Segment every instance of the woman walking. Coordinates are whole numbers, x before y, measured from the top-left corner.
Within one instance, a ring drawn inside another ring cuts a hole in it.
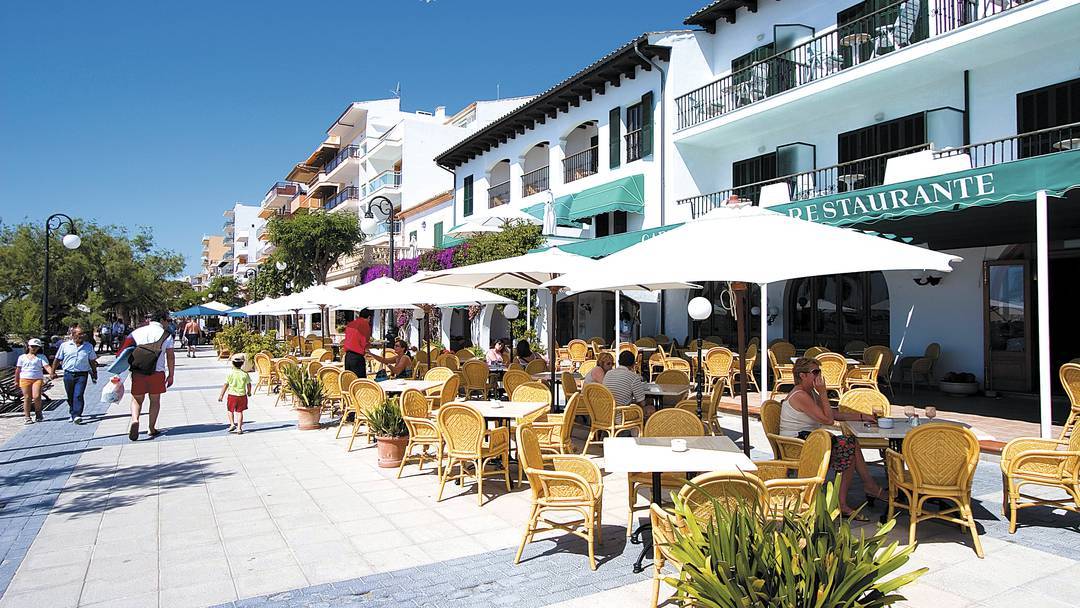
[[[43,346],[42,342],[36,338],[32,338],[27,343],[29,351],[18,358],[15,369],[15,381],[23,393],[23,407],[26,425],[43,421],[41,395],[43,388],[45,373],[52,375],[53,371],[46,357],[42,354]],[[35,411],[35,417],[31,418],[31,407]]]

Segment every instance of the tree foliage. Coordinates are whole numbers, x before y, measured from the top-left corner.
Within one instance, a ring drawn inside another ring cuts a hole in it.
[[[258,273],[246,283],[246,295],[249,302],[257,301],[266,298],[279,297],[285,294],[287,284],[292,280],[288,267],[284,270],[278,270],[276,265],[279,261],[283,261],[276,250],[271,256],[258,267]]]
[[[456,251],[453,266],[457,267],[523,255],[543,245],[544,239],[541,226],[523,222],[512,222],[499,232],[483,233],[469,239]],[[493,292],[516,301],[520,311],[526,310],[526,290],[496,289]],[[524,336],[527,329],[527,322],[522,314],[510,323],[512,334],[517,337]]]
[[[276,246],[275,256],[287,264],[286,272],[296,288],[304,288],[315,283],[324,284],[328,273],[340,258],[354,251],[363,239],[357,215],[348,213],[329,213],[318,211],[271,218],[267,229],[270,242]]]

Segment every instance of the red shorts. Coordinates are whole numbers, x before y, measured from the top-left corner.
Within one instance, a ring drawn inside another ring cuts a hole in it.
[[[157,372],[151,375],[146,375],[135,373],[131,373],[131,391],[132,395],[146,395],[144,394],[157,395],[162,394],[166,392],[166,376],[165,372]]]
[[[245,411],[248,407],[248,397],[245,395],[231,395],[227,395],[227,409],[231,412],[240,412]]]

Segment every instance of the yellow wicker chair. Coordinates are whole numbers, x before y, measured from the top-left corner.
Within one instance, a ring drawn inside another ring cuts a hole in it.
[[[755,373],[755,367],[758,354],[758,348],[756,344],[749,344],[746,350],[745,368],[747,376],[748,386],[752,385],[755,391],[760,392],[760,388],[756,380]],[[739,364],[734,360],[731,365],[728,380],[728,386],[733,390],[736,380],[739,376]]]
[[[824,352],[814,357],[818,362],[821,370],[821,374],[826,388],[826,392],[832,391],[836,393],[838,398],[842,395],[845,389],[844,381],[847,373],[847,364],[845,356],[837,353]]]
[[[364,433],[367,437],[369,443],[374,441],[374,437],[366,430],[367,421],[366,412],[375,406],[385,402],[386,396],[380,385],[372,380],[364,379],[358,379],[349,386],[350,400],[353,416],[350,440],[346,452],[351,452],[356,437],[360,432],[360,424],[365,425]],[[338,438],[347,416],[343,415],[335,437]]]
[[[657,348],[657,342],[654,338],[650,337],[642,337],[635,341],[634,342],[635,346],[639,347],[652,348]]]
[[[287,358],[278,361],[275,366],[278,379],[279,377],[280,386],[278,394],[275,400],[275,407],[284,398],[287,402],[293,399],[293,394],[286,379],[289,368],[300,368],[295,359]]]
[[[320,369],[324,366],[320,361],[309,361],[304,363],[309,375],[313,377],[317,377]]]
[[[726,380],[730,378],[732,366],[734,361],[734,353],[725,347],[714,347],[707,350],[702,359],[706,381],[706,386],[710,391],[716,380],[722,378]]]
[[[643,437],[699,437],[705,434],[704,426],[695,414],[679,408],[671,408],[658,411],[649,417],[644,428]],[[651,487],[653,478],[651,473],[629,473],[627,477],[628,497],[628,512],[627,535],[633,534],[634,512],[649,509],[648,504],[637,507],[638,491],[642,486]],[[661,488],[683,488],[687,479],[685,473],[663,473],[661,477]]]
[[[257,393],[259,388],[262,386],[269,395],[273,387],[277,385],[276,375],[272,361],[270,357],[267,353],[261,352],[254,355],[254,365],[258,374],[258,378],[256,383],[252,390],[253,394]]]
[[[437,414],[437,427],[446,448],[447,462],[442,470],[437,501],[441,501],[446,482],[450,479],[456,466],[458,470],[457,481],[464,484],[466,466],[472,466],[477,486],[478,504],[483,505],[483,480],[484,476],[503,475],[507,491],[511,490],[508,466],[509,458],[509,429],[505,426],[487,429],[483,416],[476,410],[463,403],[452,402],[441,407]],[[501,460],[502,467],[494,471],[485,471],[487,464],[494,460]]]
[[[721,399],[722,387],[714,387],[713,393],[703,396],[701,407],[702,413],[700,421],[704,426],[706,433],[710,435],[719,435],[723,434],[717,418],[718,405]],[[677,402],[674,407],[683,410],[697,416],[697,407],[696,392],[691,392],[687,397]],[[717,382],[724,382],[724,379]]]
[[[636,344],[629,342],[620,342],[616,350],[615,356],[616,362],[620,356],[623,351],[628,351],[632,353],[636,359],[638,356],[638,349]]]
[[[860,387],[852,389],[843,393],[839,399],[838,408],[840,412],[855,413],[878,417],[883,416],[888,418],[891,414],[891,405],[887,397],[876,389]],[[860,438],[859,443],[861,449],[874,449],[883,450],[889,447],[889,439],[881,438]]]
[[[590,427],[583,450],[582,454],[587,453],[589,446],[596,443],[598,433],[604,433],[612,437],[622,432],[628,432],[636,429],[640,435],[643,429],[643,422],[644,416],[641,407],[637,405],[617,406],[613,394],[602,384],[592,383],[584,386],[581,393],[585,408],[590,420]]]
[[[580,339],[570,340],[566,347],[569,359],[573,362],[575,366],[579,366],[588,359],[589,351],[589,345],[583,340]]]
[[[572,441],[572,431],[581,395],[577,393],[570,397],[563,412],[556,414],[549,413],[540,419],[532,422],[532,426],[537,436],[541,451],[545,453],[567,454],[574,453]]]
[[[548,371],[548,363],[541,359],[535,359],[528,362],[524,370],[526,374],[530,375],[541,373]]]
[[[699,526],[705,527],[715,516],[715,505],[732,510],[742,503],[756,509],[764,516],[768,509],[767,491],[763,482],[753,475],[740,473],[712,472],[696,476],[680,490],[679,496],[695,515]],[[681,571],[678,578],[682,579],[681,564],[673,558],[668,549],[675,539],[674,530],[685,525],[681,518],[653,503],[650,507],[650,517],[652,524],[654,565],[652,597],[652,608],[658,608],[660,584],[664,577],[662,569],[669,562]]]
[[[560,382],[564,398],[564,402],[568,403],[571,397],[578,392],[578,385],[573,373],[569,371],[562,371]]]
[[[523,370],[507,370],[503,377],[503,388],[508,396],[512,395],[514,391],[519,385],[533,381],[532,380],[531,376]]]
[[[455,375],[452,369],[445,367],[434,367],[427,371],[424,376],[424,380],[442,382]]]
[[[507,371],[524,371],[524,366],[520,365],[521,364],[515,361],[514,362],[508,363],[506,367]]]
[[[579,366],[578,371],[579,375],[586,376],[596,365],[596,359],[590,359],[585,361]]]
[[[425,461],[433,457],[427,453],[429,447],[433,447],[435,452],[434,459],[437,465],[437,472],[441,477],[442,465],[442,440],[435,422],[430,419],[427,399],[419,390],[409,389],[400,394],[400,402],[403,419],[408,430],[409,437],[397,475],[400,479],[403,470],[407,463],[413,460],[418,460],[418,467],[421,472]],[[412,454],[415,447],[421,447],[420,453]]]
[[[915,544],[917,523],[929,519],[939,519],[969,528],[976,553],[981,559],[984,555],[970,504],[972,482],[979,457],[979,443],[973,432],[961,426],[945,424],[926,424],[910,431],[905,437],[901,454],[890,449],[886,451],[886,464],[888,475],[889,507],[887,517],[892,519],[897,508],[907,509],[910,515],[909,544]],[[931,510],[924,509],[927,500],[934,498],[948,500],[957,504],[954,508]],[[902,494],[904,501],[897,500]]]
[[[460,362],[457,356],[452,353],[446,353],[437,357],[436,361],[438,366],[447,368],[453,371],[458,371],[460,368]]]
[[[792,363],[791,358],[795,356],[796,348],[792,343],[782,340],[774,340],[768,347],[768,351],[774,355],[777,362],[783,365],[789,365]]]
[[[323,408],[329,407],[330,412],[336,411],[344,402],[340,383],[341,369],[334,367],[322,367],[318,372],[318,378],[323,386]]]
[[[684,372],[689,377],[693,376],[692,375],[693,368],[690,361],[684,358],[673,356],[667,356],[664,360],[664,370],[675,370]]]
[[[531,425],[525,424],[517,428],[518,454],[530,483],[532,503],[528,524],[515,558],[515,564],[519,564],[525,546],[531,542],[537,533],[560,529],[587,541],[590,567],[596,569],[594,542],[602,543],[601,523],[603,490],[602,475],[597,465],[587,458],[576,455],[543,455],[536,434]],[[562,517],[551,519],[547,514],[572,512],[582,515],[580,520],[567,521]]]
[[[924,351],[924,355],[913,362],[909,371],[912,389],[912,394],[914,391],[914,387],[917,376],[923,376],[926,380],[928,387],[933,383],[933,373],[936,362],[940,357],[941,349],[940,345],[935,342],[928,345]]]
[[[804,514],[813,508],[827,475],[831,456],[831,435],[825,429],[819,429],[812,432],[803,443],[798,460],[794,462],[787,460],[775,460],[756,462],[757,470],[756,475],[763,480],[767,490],[771,517],[780,519],[786,510]]]
[[[475,359],[465,361],[462,365],[461,376],[463,380],[465,399],[471,398],[474,393],[480,393],[481,398],[487,398],[489,385],[490,369],[483,360]]]
[[[791,463],[795,463],[799,460],[805,440],[792,437],[787,437],[779,435],[781,403],[775,400],[768,400],[762,404],[760,411],[760,417],[763,428],[773,453],[773,460],[781,460]]]
[[[447,378],[434,394],[429,394],[425,397],[428,399],[430,409],[435,410],[446,404],[457,400],[461,382],[460,376],[453,375]]]
[[[665,370],[657,375],[654,381],[655,384],[662,385],[667,385],[690,386],[690,379],[686,372],[677,370]]]
[[[1064,439],[1072,435],[1080,419],[1080,363],[1071,362],[1062,365],[1059,371],[1059,379],[1070,401],[1070,413],[1063,427],[1060,438]]]
[[[1000,466],[1002,471],[1004,492],[1003,514],[1009,517],[1011,535],[1016,531],[1018,510],[1033,506],[1046,506],[1080,513],[1080,433],[1075,432],[1067,439],[1017,438],[1007,443],[1001,454]],[[1025,494],[1020,491],[1024,485],[1041,486],[1064,491],[1065,497],[1055,498]]]
[[[885,385],[888,389],[893,397],[895,397],[894,390],[891,381],[892,372],[895,356],[891,349],[885,346],[876,345],[871,346],[864,350],[862,360],[864,365],[871,365],[880,355],[880,362],[876,379],[879,385]]]
[[[351,394],[348,389],[352,384],[358,378],[354,372],[348,370],[340,371],[338,384],[342,399],[343,416],[347,414],[350,410],[351,402]]]
[[[552,403],[550,389],[540,382],[528,382],[520,385],[516,388],[511,396],[511,402],[543,402],[546,406],[516,421],[518,425],[529,424],[546,419],[549,414]],[[521,482],[524,471],[519,465],[518,470],[518,481]]]
[[[467,348],[459,349],[455,354],[461,364],[467,361],[472,360],[476,358],[475,354]]]
[[[311,337],[310,335],[304,339],[308,349],[312,354],[312,356],[315,356],[315,351],[320,350],[324,350],[324,343],[322,338],[318,337]]]
[[[773,385],[770,392],[769,399],[774,399],[776,394],[782,386],[789,386],[794,387],[795,382],[792,363],[787,363],[788,359],[779,360],[778,351],[771,347],[768,351],[768,355],[773,374]]]
[[[820,346],[814,346],[809,348],[805,351],[803,356],[809,358],[816,358],[818,355],[831,352],[827,348]]]
[[[656,345],[657,350],[648,357],[646,372],[650,382],[654,380],[655,375],[667,369],[666,362],[668,356],[663,345]]]
[[[859,387],[878,390],[878,378],[880,371],[883,354],[879,352],[873,362],[867,365],[856,365],[848,369],[844,380],[845,390],[850,390]]]
[[[316,361],[323,361],[322,356],[328,352],[330,352],[325,349],[321,347],[321,340],[320,342],[320,346],[311,348],[309,357]]]

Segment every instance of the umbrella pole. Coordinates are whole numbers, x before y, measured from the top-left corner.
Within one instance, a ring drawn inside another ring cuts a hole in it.
[[[427,355],[427,364],[428,370],[433,368],[431,357],[430,332],[430,316],[432,307],[426,305],[422,307],[425,311],[425,317],[423,321],[424,325],[424,338]]]
[[[742,423],[742,445],[744,454],[748,457],[750,456],[749,429],[749,418],[746,369],[746,331],[747,315],[744,314],[746,306],[747,284],[742,282],[733,282],[732,286],[736,297],[735,306],[737,326],[737,335],[739,356],[738,363],[740,376],[740,392]]]
[[[550,379],[550,387],[553,409],[557,414],[560,410],[557,406],[555,385],[556,369],[556,330],[557,316],[556,312],[557,300],[557,295],[559,288],[550,286],[549,290],[551,294],[551,305],[549,311],[549,357]]]

